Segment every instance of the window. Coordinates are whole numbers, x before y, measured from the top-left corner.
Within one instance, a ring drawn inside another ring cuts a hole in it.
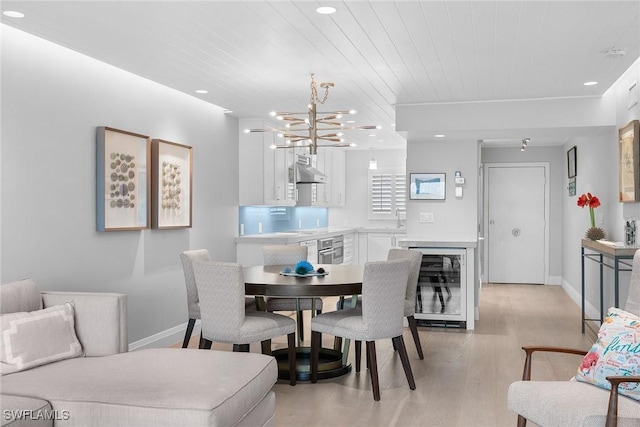
[[[401,169],[377,169],[379,170],[369,170],[369,219],[388,219],[392,220],[397,219],[398,213],[406,213],[406,188],[407,188],[405,171]]]

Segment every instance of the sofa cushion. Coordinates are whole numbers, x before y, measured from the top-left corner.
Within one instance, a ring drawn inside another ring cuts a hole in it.
[[[267,396],[277,379],[277,365],[274,357],[251,353],[236,353],[223,351],[188,349],[148,349],[102,357],[90,357],[71,359],[4,376],[2,380],[2,392],[25,395],[48,400],[55,409],[69,409],[71,425],[86,426],[96,425],[159,426],[181,425],[198,426],[218,425],[223,426],[235,425]]]
[[[510,410],[523,416],[532,422],[545,427],[588,426],[603,426],[606,418],[609,392],[605,390],[592,385],[575,381],[517,381],[510,385],[508,395],[508,406]],[[640,416],[640,402],[620,395],[618,411],[618,427],[638,427],[638,420]]]
[[[13,282],[0,286],[0,314],[19,312],[29,312],[39,310],[43,308],[43,304],[40,290],[33,280],[29,279],[22,280]]]
[[[26,397],[2,394],[0,398],[1,427],[40,427],[53,426],[56,418],[62,420],[70,415],[64,412],[57,413],[53,411],[51,405],[45,400]]]
[[[640,317],[617,308],[613,307],[608,310],[607,316],[602,324],[598,333],[598,338],[584,358],[575,377],[579,381],[586,382],[610,391],[611,385],[605,377],[612,376],[635,376],[640,375],[640,344],[637,339],[640,331]],[[619,384],[619,393],[640,401],[640,384],[633,382]]]
[[[82,349],[75,332],[74,307],[70,302],[65,304],[31,312],[20,312],[0,315],[0,360],[21,370],[65,359],[83,356]]]

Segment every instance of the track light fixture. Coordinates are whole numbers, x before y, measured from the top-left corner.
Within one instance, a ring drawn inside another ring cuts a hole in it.
[[[524,138],[522,141],[521,151],[525,151],[525,149],[528,145],[529,141],[530,143],[530,138]]]

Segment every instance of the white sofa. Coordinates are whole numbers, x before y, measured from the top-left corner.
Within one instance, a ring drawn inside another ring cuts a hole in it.
[[[151,349],[127,352],[126,295],[110,293],[41,292],[33,281],[27,279],[0,286],[0,314],[23,312],[32,312],[72,301],[75,311],[75,332],[85,355],[17,371],[15,366],[0,362],[0,406],[3,426],[138,426],[275,426],[275,395],[272,388],[277,379],[277,365],[274,358],[262,354],[190,349]],[[6,347],[4,334],[0,344]]]

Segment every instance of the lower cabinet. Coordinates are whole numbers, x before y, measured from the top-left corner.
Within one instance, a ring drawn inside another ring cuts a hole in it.
[[[390,249],[399,247],[398,243],[400,239],[405,237],[406,233],[380,232],[359,232],[359,252],[358,263],[362,265],[366,262],[371,261],[375,261],[386,260]]]

